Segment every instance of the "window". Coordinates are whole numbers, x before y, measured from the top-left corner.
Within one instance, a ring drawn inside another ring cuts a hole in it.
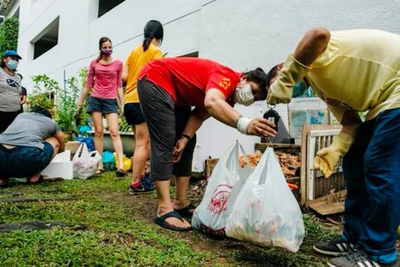
[[[45,53],[58,44],[59,26],[59,17],[57,17],[54,21],[49,24],[40,34],[31,41],[34,47],[33,59],[35,59],[39,57]]]
[[[100,17],[114,8],[126,0],[99,0],[98,17]]]

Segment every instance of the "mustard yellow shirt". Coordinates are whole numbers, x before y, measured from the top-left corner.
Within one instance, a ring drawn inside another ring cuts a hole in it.
[[[125,93],[125,103],[138,103],[139,101],[137,90],[137,77],[140,71],[144,65],[153,60],[162,58],[162,53],[160,49],[156,46],[154,44],[150,44],[148,48],[144,53],[142,43],[138,46],[133,50],[132,50],[125,63],[128,68],[128,72],[127,83]]]
[[[342,31],[331,32],[331,38],[326,50],[312,63],[310,72],[305,76],[316,94],[320,97],[327,103],[329,108],[338,121],[341,121],[346,108],[349,108],[360,111],[368,111],[366,118],[368,120],[372,119],[384,110],[398,108],[400,107],[400,36],[392,33],[376,30],[348,30]]]

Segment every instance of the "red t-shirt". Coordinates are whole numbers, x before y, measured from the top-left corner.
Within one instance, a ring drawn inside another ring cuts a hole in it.
[[[189,106],[204,107],[205,92],[210,89],[219,89],[225,96],[226,101],[233,106],[233,97],[236,87],[240,80],[241,73],[235,71],[214,61],[208,59],[192,58],[162,58],[164,59],[155,60],[145,65],[142,69],[138,76],[138,80],[141,80],[145,75],[147,80],[152,82],[167,91],[175,101],[176,106]]]

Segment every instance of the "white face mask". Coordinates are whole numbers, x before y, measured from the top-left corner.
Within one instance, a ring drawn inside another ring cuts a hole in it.
[[[251,84],[245,84],[244,86],[236,88],[235,94],[237,102],[238,103],[247,106],[252,105],[250,104],[254,103],[254,97],[252,93],[252,89],[250,85]]]

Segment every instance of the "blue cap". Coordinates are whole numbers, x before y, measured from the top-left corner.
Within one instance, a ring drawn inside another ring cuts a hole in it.
[[[3,57],[10,56],[14,56],[20,58],[18,59],[22,59],[22,57],[18,55],[18,53],[16,51],[12,50],[7,50],[3,53]]]

